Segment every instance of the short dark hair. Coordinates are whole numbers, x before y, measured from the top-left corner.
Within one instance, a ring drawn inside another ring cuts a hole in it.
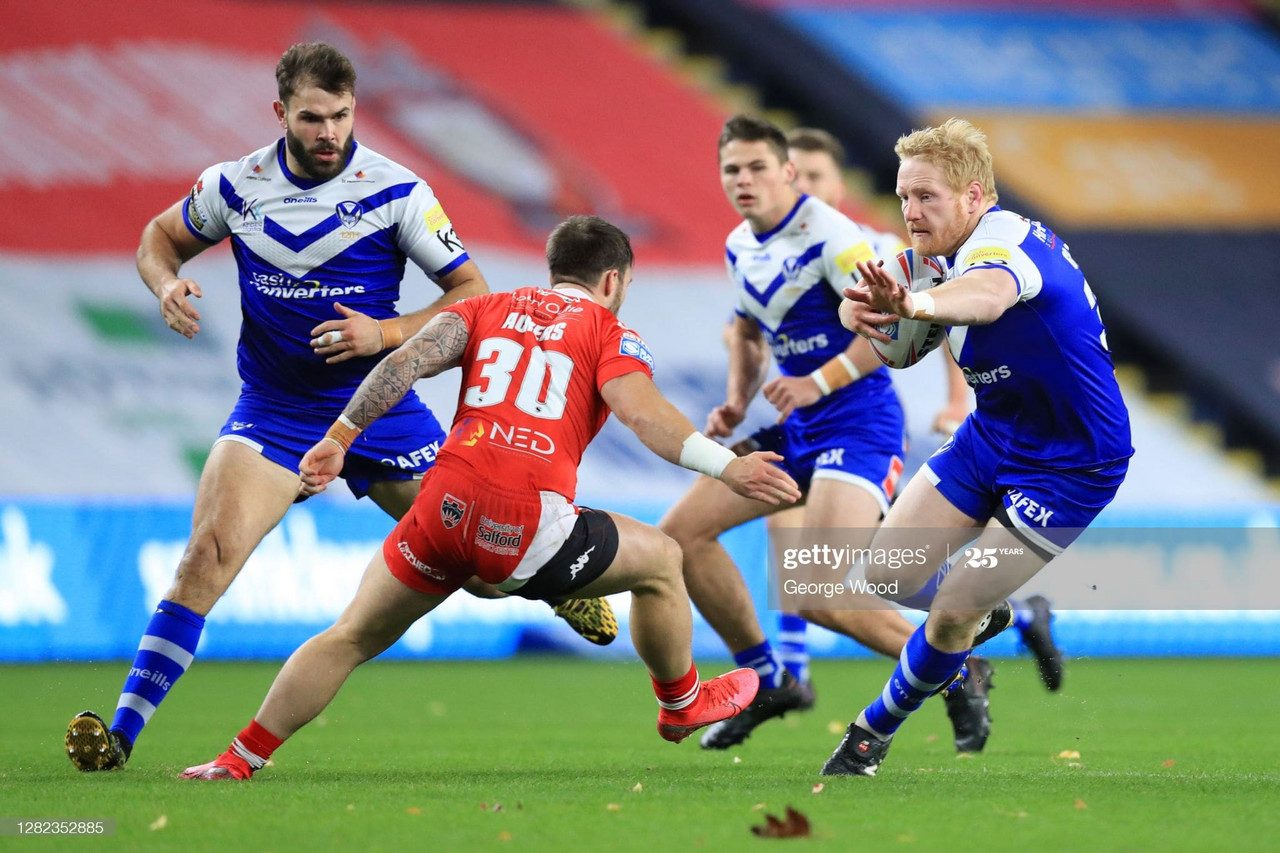
[[[780,162],[785,163],[789,160],[787,140],[783,132],[771,122],[763,118],[742,114],[738,114],[728,119],[724,124],[718,141],[717,154],[730,142],[737,140],[749,142],[766,141],[777,156]]]
[[[845,161],[845,151],[843,146],[835,136],[823,129],[804,127],[797,127],[788,132],[786,136],[788,147],[808,152],[825,152],[831,157],[837,166],[843,166]]]
[[[548,267],[553,279],[591,287],[597,284],[601,276],[610,270],[624,271],[633,265],[634,257],[629,238],[625,232],[599,217],[590,215],[574,215],[560,223],[552,232],[547,241],[546,252]]]
[[[351,61],[334,47],[322,42],[293,44],[281,57],[276,69],[279,101],[287,104],[289,100],[298,90],[307,86],[314,86],[333,94],[355,93],[356,73]]]

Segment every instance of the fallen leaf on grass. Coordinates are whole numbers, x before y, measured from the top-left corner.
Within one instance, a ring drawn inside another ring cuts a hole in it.
[[[816,783],[812,789],[812,793],[817,794],[822,792],[825,787],[825,783]]]
[[[758,803],[750,807],[752,811],[758,811],[762,810],[766,807],[766,803]]]
[[[623,807],[619,804],[615,803],[610,803],[605,806],[608,811],[620,811]]]
[[[637,793],[641,792],[643,789],[642,783],[637,782],[630,790]]]
[[[1075,750],[1063,750],[1055,757],[1059,759],[1079,759],[1081,756],[1079,751]]]
[[[792,838],[811,837],[811,830],[808,818],[788,805],[785,818],[781,820],[771,815],[765,814],[766,823],[761,826],[752,826],[751,831],[759,837],[768,838]]]
[[[837,721],[830,721],[827,726],[827,731],[832,734],[843,734],[847,726],[843,722]]]
[[[407,814],[414,815],[421,815],[421,809],[417,807],[409,807],[405,810]]]
[[[733,763],[736,764],[740,764],[742,760],[739,756],[734,756],[733,759]]]
[[[511,841],[513,837],[511,833],[507,831],[500,831],[497,837],[499,841]]]
[[[1162,762],[1162,767],[1171,767],[1175,765],[1175,759],[1169,759]]]
[[[162,814],[154,821],[149,825],[149,829],[153,831],[159,830],[165,828],[168,822],[167,815]]]
[[[1087,804],[1082,800],[1077,797],[1074,801],[1074,807],[1079,810],[1087,809]]]
[[[932,743],[936,742],[939,738],[937,734],[929,734],[925,739],[925,743]]]

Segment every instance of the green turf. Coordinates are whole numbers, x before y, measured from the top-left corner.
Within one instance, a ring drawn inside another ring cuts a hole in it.
[[[322,850],[728,850],[780,843],[755,839],[748,828],[792,805],[810,818],[815,836],[804,849],[872,851],[893,850],[1191,850],[1256,849],[1280,830],[1280,740],[1274,732],[1280,697],[1280,660],[1073,661],[1062,694],[1046,694],[1026,660],[997,661],[993,737],[980,757],[956,758],[941,702],[933,700],[901,731],[878,778],[824,779],[816,774],[850,716],[876,693],[888,671],[887,661],[817,662],[818,710],[763,727],[746,745],[721,754],[661,741],[654,730],[655,708],[645,673],[639,664],[526,658],[505,662],[373,663],[356,672],[327,713],[278,751],[275,764],[247,783],[191,783],[173,778],[184,766],[209,760],[249,721],[278,665],[198,662],[155,717],[127,770],[79,775],[61,753],[63,728],[73,713],[90,706],[109,717],[123,673],[122,664],[0,667],[3,765],[0,769],[0,817],[115,818],[117,829],[112,839],[62,839],[59,849]],[[4,838],[0,847],[27,850],[45,842]],[[1063,750],[1078,750],[1079,759],[1057,758]]]

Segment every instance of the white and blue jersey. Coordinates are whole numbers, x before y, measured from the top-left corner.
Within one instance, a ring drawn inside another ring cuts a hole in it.
[[[954,505],[974,518],[987,519],[1003,505],[1015,527],[1032,531],[1031,540],[1049,554],[1057,553],[1108,504],[1123,478],[1132,449],[1128,413],[1119,389],[1096,299],[1064,241],[1042,224],[996,207],[983,216],[973,233],[947,262],[949,281],[973,269],[995,268],[1007,271],[1017,283],[1018,301],[991,324],[948,328],[949,345],[976,397],[976,408],[957,433],[926,465],[926,474]]]
[[[218,440],[242,441],[281,466],[295,471],[302,456],[341,411],[382,354],[328,364],[310,346],[312,328],[338,318],[335,301],[375,319],[393,318],[407,259],[412,260],[435,281],[469,259],[431,188],[409,170],[353,142],[352,154],[341,174],[322,182],[291,173],[286,163],[284,139],[237,161],[218,164],[204,171],[182,208],[185,224],[197,238],[212,245],[230,236],[239,272],[243,322],[236,356],[243,391]],[[402,401],[365,431],[351,448],[343,474],[356,495],[363,494],[372,480],[417,477],[431,465],[445,435],[438,422],[411,389]]]
[[[406,168],[353,142],[353,153],[341,174],[322,182],[293,174],[286,165],[283,139],[240,160],[212,166],[201,175],[182,211],[187,227],[200,239],[212,245],[230,236],[239,270],[243,321],[237,355],[244,391],[338,415],[381,354],[329,364],[310,347],[311,330],[322,322],[341,318],[332,305],[336,302],[377,319],[393,318],[407,259],[411,259],[435,281],[469,259],[431,188]]]
[[[877,259],[876,246],[883,236],[862,227],[819,200],[802,194],[795,206],[775,229],[757,235],[744,220],[726,240],[726,267],[737,291],[737,315],[756,321],[783,375],[804,377],[847,349],[856,336],[842,326],[837,315],[843,288],[855,281],[857,261]],[[868,488],[886,510],[902,466],[904,430],[903,410],[883,366],[812,404],[796,410],[778,430],[765,430],[755,437],[760,446],[778,450],[788,459],[784,466],[804,489],[812,476],[838,478]]]

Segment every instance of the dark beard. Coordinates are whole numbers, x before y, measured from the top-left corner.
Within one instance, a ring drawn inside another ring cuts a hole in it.
[[[331,164],[323,163],[307,150],[302,140],[292,134],[290,130],[286,128],[286,144],[289,151],[297,162],[304,176],[314,180],[328,180],[339,174],[345,167],[350,158],[354,139],[353,135],[349,135],[341,151],[341,156]],[[324,150],[337,150],[335,149],[320,149]]]

